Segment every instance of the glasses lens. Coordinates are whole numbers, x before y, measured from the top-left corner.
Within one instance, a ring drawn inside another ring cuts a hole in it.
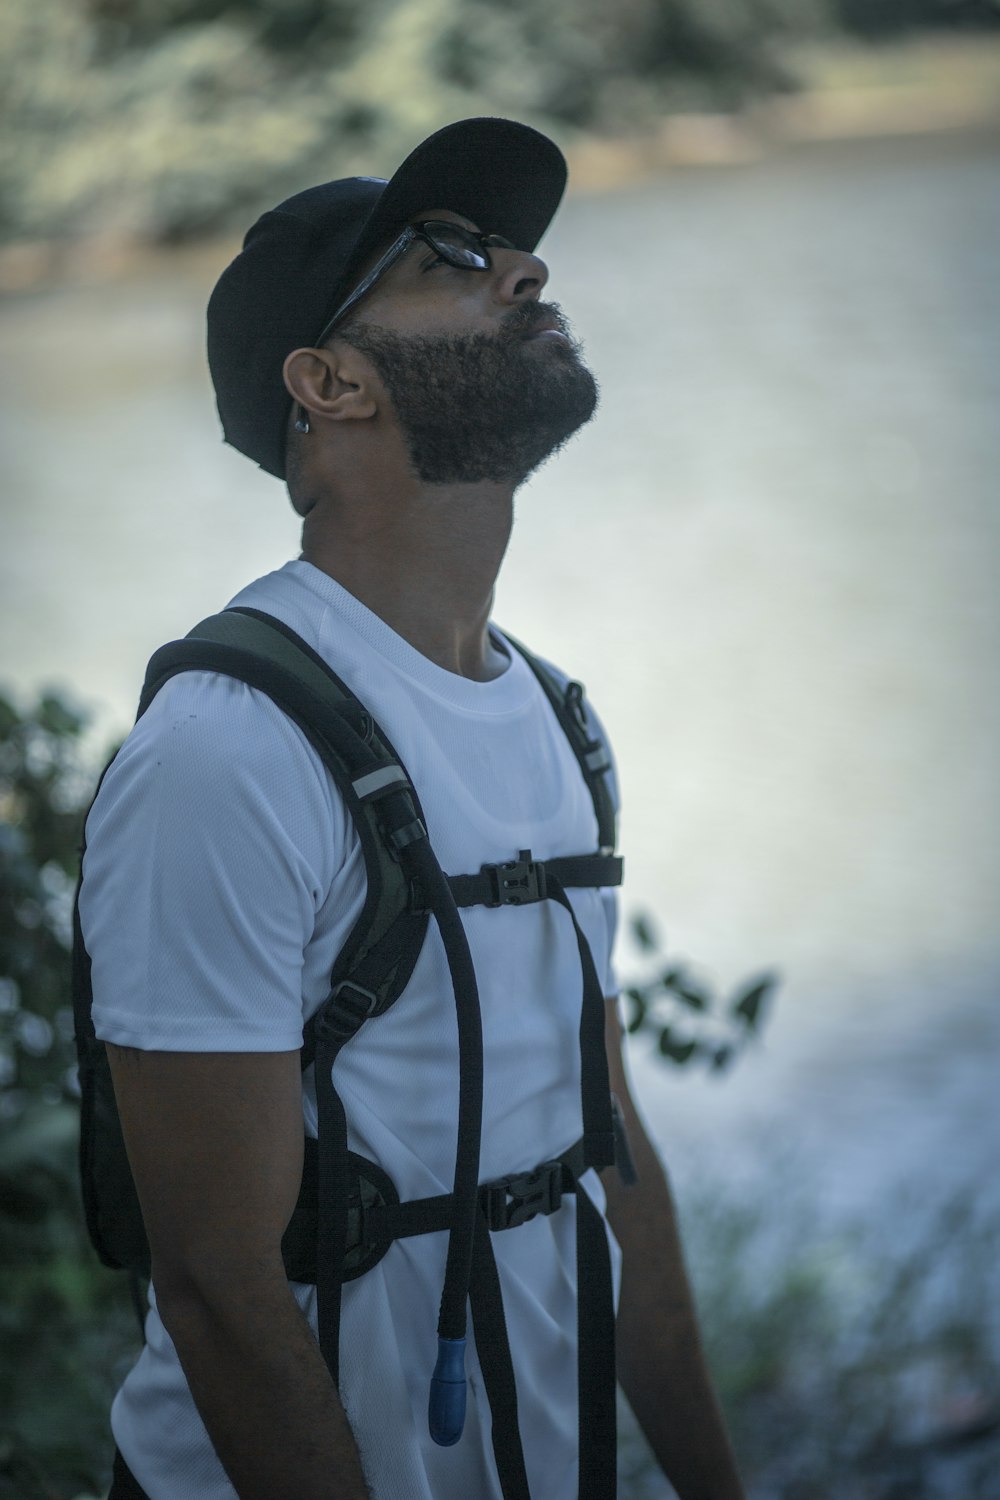
[[[449,263],[459,267],[487,269],[491,263],[488,253],[483,247],[480,237],[458,225],[443,221],[432,221],[422,226],[434,248]]]

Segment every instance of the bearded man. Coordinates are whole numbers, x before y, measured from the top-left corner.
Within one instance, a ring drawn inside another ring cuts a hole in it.
[[[241,591],[229,608],[267,616],[355,694],[412,779],[434,853],[462,910],[458,939],[431,923],[391,1009],[372,1009],[331,1069],[301,1066],[304,1032],[331,1001],[330,976],[364,909],[371,865],[352,810],[310,736],[263,691],[223,671],[185,670],[162,685],[107,774],[89,819],[79,914],[92,965],[94,1026],[106,1047],[153,1263],[145,1348],[114,1402],[116,1500],[610,1500],[615,1486],[615,1344],[618,1376],[659,1462],[683,1500],[739,1500],[743,1492],[705,1368],[667,1180],[628,1093],[610,960],[616,910],[598,795],[612,797],[603,733],[574,684],[533,660],[490,620],[494,585],[511,529],[515,489],[595,413],[598,388],[559,308],[543,300],[548,269],[533,251],[563,195],[566,163],[552,141],[515,122],[469,119],[447,127],[417,147],[391,180],[339,180],[299,193],[259,219],[213,292],[208,312],[209,358],[226,440],[286,483],[303,525],[302,556]],[[350,1148],[402,1202],[434,1207],[388,1236],[371,1268],[344,1283],[333,1349],[313,1282],[290,1275],[281,1250],[303,1180],[303,1155],[334,1084]],[[456,1034],[448,967],[456,941],[470,954],[479,991],[481,1143],[473,1157],[469,1254],[454,1272],[458,1188],[449,1196],[468,1060]],[[592,1100],[612,1120],[618,1150],[574,1148]],[[442,1281],[457,1288],[460,1334],[433,1332]],[[474,1326],[461,1373],[466,1301],[471,1295]],[[359,797],[377,794],[380,773],[352,783]],[[565,695],[562,719],[545,682]]]

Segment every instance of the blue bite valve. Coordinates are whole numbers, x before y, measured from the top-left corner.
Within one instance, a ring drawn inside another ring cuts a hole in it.
[[[430,1434],[434,1442],[440,1446],[451,1446],[458,1442],[463,1430],[466,1410],[465,1339],[448,1339],[439,1337],[437,1359],[430,1386],[428,1417]]]

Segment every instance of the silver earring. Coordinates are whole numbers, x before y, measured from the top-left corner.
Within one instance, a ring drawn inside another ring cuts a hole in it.
[[[298,415],[295,420],[294,427],[297,432],[304,433],[309,433],[310,429],[309,420],[304,408],[300,405],[298,409]]]

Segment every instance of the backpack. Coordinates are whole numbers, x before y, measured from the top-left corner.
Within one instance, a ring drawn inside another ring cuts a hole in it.
[[[493,1422],[493,1443],[504,1500],[530,1500],[517,1422],[515,1384],[491,1235],[557,1210],[565,1193],[577,1193],[578,1355],[581,1498],[611,1500],[615,1492],[615,1394],[613,1289],[607,1239],[601,1215],[577,1183],[584,1170],[616,1163],[624,1181],[635,1181],[617,1101],[610,1095],[604,1040],[604,999],[590,950],[566,894],[566,888],[617,886],[623,863],[614,853],[615,817],[606,748],[592,733],[580,683],[563,686],[550,669],[511,639],[540,684],[577,758],[592,798],[599,831],[597,851],[538,862],[528,849],[469,874],[445,875],[431,850],[417,792],[383,728],[328,664],[283,622],[261,611],[237,606],[209,618],[153,655],[146,671],[137,722],[167,679],[186,669],[223,673],[264,692],[300,727],[333,777],[358,832],[368,878],[365,904],[332,969],[329,996],[303,1028],[302,1071],[315,1062],[318,1137],[306,1137],[302,1184],[281,1248],[290,1280],[316,1284],[319,1345],[335,1383],[338,1379],[341,1287],[379,1262],[398,1237],[446,1229],[450,1231],[429,1405],[430,1436],[445,1447],[458,1441],[464,1422],[466,1310],[469,1303]],[[458,908],[527,904],[545,899],[560,904],[575,928],[583,982],[580,1032],[583,1135],[570,1150],[532,1170],[482,1184],[478,1180],[483,1074],[482,1037],[475,972]],[[452,1193],[403,1202],[382,1167],[348,1150],[346,1117],[331,1074],[338,1051],[402,995],[421,950],[431,915],[439,925],[455,995],[460,1065],[456,1158]],[[81,1097],[80,1170],[89,1237],[104,1265],[129,1271],[141,1323],[140,1277],[149,1276],[149,1249],[122,1135],[106,1051],[93,1032],[90,963],[79,922],[79,883],[74,911],[73,1002]]]

